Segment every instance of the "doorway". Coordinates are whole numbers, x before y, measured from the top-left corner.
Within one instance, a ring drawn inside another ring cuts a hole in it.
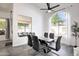
[[[13,43],[12,42],[11,40],[10,42],[10,23],[9,18],[0,18],[0,48],[3,47],[7,46]]]

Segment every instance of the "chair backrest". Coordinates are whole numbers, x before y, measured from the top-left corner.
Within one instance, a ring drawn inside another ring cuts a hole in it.
[[[28,45],[32,47],[33,43],[32,44],[32,39],[30,35],[27,35],[28,39]]]
[[[54,33],[50,33],[49,36],[50,39],[54,39]]]
[[[45,39],[46,38],[48,38],[48,33],[46,31],[44,34]]]
[[[58,38],[56,42],[56,51],[60,51],[59,50],[61,47],[61,43],[60,45],[62,36],[58,36]]]
[[[39,41],[37,36],[33,36],[33,49],[37,51],[39,51]]]

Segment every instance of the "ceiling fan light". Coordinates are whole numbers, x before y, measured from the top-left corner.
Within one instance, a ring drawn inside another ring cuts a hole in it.
[[[48,12],[51,12],[51,10],[48,10]]]

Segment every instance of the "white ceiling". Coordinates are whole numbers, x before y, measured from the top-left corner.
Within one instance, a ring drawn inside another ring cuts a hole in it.
[[[0,3],[0,11],[9,12],[11,11],[13,6],[12,5],[14,4],[10,3]]]
[[[79,6],[79,4],[77,3],[50,3],[50,7],[52,7],[58,4],[61,5],[59,7],[52,9],[55,11],[65,8],[69,8],[72,4],[72,8],[74,6]],[[47,8],[47,7],[46,3],[31,3],[34,5],[40,10],[41,8]],[[45,10],[43,10],[45,11],[41,10],[43,12],[47,12]]]
[[[52,9],[56,11],[57,10],[59,10],[63,8],[67,8],[71,6],[71,5],[74,6],[74,5],[79,6],[79,4],[77,3],[50,3],[51,8],[52,7],[58,4],[61,5],[59,7]],[[13,4],[11,3],[0,3],[0,11],[10,12],[12,9],[13,8]],[[42,8],[47,8],[47,7],[46,3],[28,3],[34,5],[35,6],[40,10]],[[42,12],[44,12],[43,10]]]

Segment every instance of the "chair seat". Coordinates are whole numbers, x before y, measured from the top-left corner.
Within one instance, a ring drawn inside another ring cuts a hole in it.
[[[56,45],[54,41],[53,43],[49,43],[48,46],[49,48],[54,49],[56,48]]]
[[[50,41],[50,38],[48,42],[47,40],[47,43],[51,43],[55,41],[52,39]]]

